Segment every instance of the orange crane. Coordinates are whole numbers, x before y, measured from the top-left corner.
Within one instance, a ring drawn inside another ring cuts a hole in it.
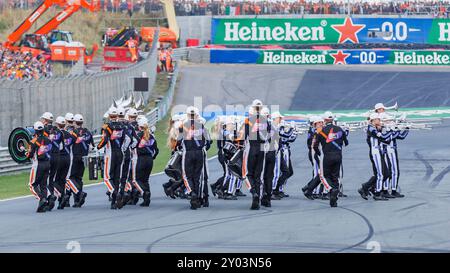
[[[99,9],[98,0],[94,0],[90,3],[85,0],[44,0],[19,26],[19,27],[8,36],[5,46],[9,48],[18,49],[21,45],[17,47],[13,45],[21,40],[23,35],[27,32],[40,16],[53,6],[58,6],[64,9],[58,13],[58,14],[41,27],[33,34],[27,34],[27,39],[41,40],[44,36],[55,30],[59,25],[81,8],[84,8],[90,11],[94,12]],[[30,47],[35,50],[30,50],[36,52],[36,50],[49,50],[45,48],[36,48]],[[65,35],[70,35],[70,32],[64,32]],[[66,40],[72,40],[71,37]],[[47,44],[46,42],[39,44]]]

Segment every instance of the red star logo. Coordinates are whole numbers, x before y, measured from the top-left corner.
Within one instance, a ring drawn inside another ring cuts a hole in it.
[[[352,19],[348,17],[347,16],[343,25],[332,25],[332,28],[338,32],[339,32],[340,36],[339,37],[338,43],[343,43],[347,41],[348,40],[352,42],[353,43],[359,43],[359,40],[357,36],[357,33],[362,30],[365,26],[364,24],[360,25],[357,25],[353,24]]]
[[[332,64],[347,64],[346,62],[346,58],[351,55],[347,53],[343,53],[343,51],[342,50],[338,50],[338,52],[333,54],[329,54],[334,58],[334,63]]]

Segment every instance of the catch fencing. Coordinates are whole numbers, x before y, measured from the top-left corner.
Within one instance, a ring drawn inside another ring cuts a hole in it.
[[[179,72],[179,64],[175,63],[174,71],[172,76],[168,90],[164,97],[157,103],[156,108],[158,112],[158,120],[160,120],[164,118],[169,112],[173,101],[176,85]]]

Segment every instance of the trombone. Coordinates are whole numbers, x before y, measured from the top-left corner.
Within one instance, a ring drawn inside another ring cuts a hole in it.
[[[410,120],[407,119],[405,114],[400,117],[396,118],[392,120],[383,121],[383,125],[386,129],[397,130],[430,130],[433,128],[432,125],[438,125],[442,123],[441,119],[432,118],[426,119],[427,118]]]

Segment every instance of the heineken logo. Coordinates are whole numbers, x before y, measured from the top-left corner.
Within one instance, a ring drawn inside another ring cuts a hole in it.
[[[438,51],[430,52],[423,51],[421,52],[410,52],[394,51],[394,64],[420,65],[450,65],[450,54],[447,52],[436,52]]]
[[[324,28],[321,26],[310,27],[306,26],[294,26],[290,23],[286,22],[281,26],[272,27],[270,26],[259,26],[257,22],[252,22],[250,27],[242,26],[240,22],[224,22],[225,30],[225,34],[224,41],[290,41],[325,41]]]
[[[213,29],[217,29],[217,31],[213,30],[215,38],[215,42],[229,44],[235,43],[236,44],[272,44],[295,43],[316,43],[318,44],[331,42],[344,43],[359,43],[358,33],[364,29],[367,25],[354,23],[352,18],[348,17],[344,19],[339,18],[335,19],[239,19],[223,19],[216,21],[219,25],[213,25]]]
[[[353,18],[349,17],[341,18],[266,18],[262,17],[254,18],[213,18],[211,31],[213,43],[219,44],[322,44],[351,43],[355,44],[362,43],[403,43],[436,44],[450,44],[450,19],[434,18]]]
[[[267,64],[327,64],[326,55],[314,52],[308,52],[304,51],[300,52],[294,52],[272,51],[263,51],[262,60],[258,63]]]

